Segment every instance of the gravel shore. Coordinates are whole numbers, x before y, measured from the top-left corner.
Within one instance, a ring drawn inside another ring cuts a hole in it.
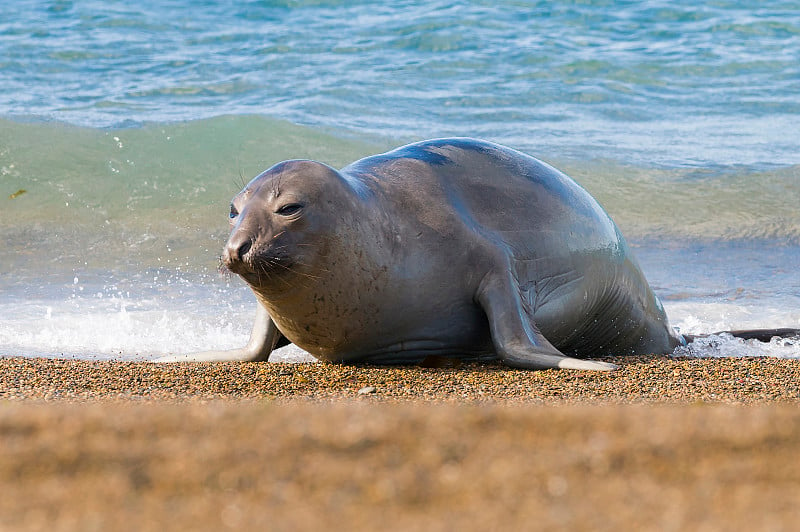
[[[115,399],[179,401],[225,399],[271,400],[300,399],[331,401],[345,400],[402,401],[533,403],[567,404],[572,403],[692,403],[696,402],[757,403],[768,401],[798,401],[800,397],[800,360],[766,358],[678,359],[662,356],[605,358],[621,367],[613,372],[511,370],[498,363],[475,363],[446,367],[349,366],[315,363],[188,363],[162,364],[130,362],[13,358],[0,359],[0,400],[50,400],[91,401]]]
[[[0,530],[86,530],[363,529],[488,530],[565,528],[572,530],[793,529],[800,520],[800,408],[800,361],[769,359],[675,359],[667,357],[608,359],[622,366],[615,373],[513,371],[496,364],[470,364],[440,368],[248,363],[226,364],[162,364],[9,358],[0,361]]]

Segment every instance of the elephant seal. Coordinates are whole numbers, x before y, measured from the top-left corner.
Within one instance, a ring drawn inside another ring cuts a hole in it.
[[[231,233],[221,258],[225,267],[247,281],[259,303],[251,338],[245,348],[173,357],[177,360],[266,360],[274,347],[292,342],[322,360],[331,362],[416,363],[432,355],[473,359],[499,359],[511,367],[533,369],[558,368],[613,370],[614,364],[583,359],[590,356],[667,353],[686,342],[673,328],[616,225],[593,197],[569,177],[537,159],[504,146],[468,138],[426,140],[357,161],[338,171],[322,163],[305,160],[282,161],[257,176],[232,200],[230,213]]]

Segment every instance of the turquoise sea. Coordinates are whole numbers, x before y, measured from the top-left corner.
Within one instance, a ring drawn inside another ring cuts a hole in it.
[[[217,274],[218,257],[227,232],[228,201],[246,181],[280,159],[309,157],[340,167],[360,157],[420,139],[447,136],[473,136],[499,142],[541,158],[571,175],[600,200],[627,236],[675,326],[692,333],[751,327],[800,327],[800,3],[775,1],[450,1],[112,1],[24,0],[0,5],[0,355],[127,359],[241,345],[247,338],[255,301],[240,281]],[[717,339],[692,351],[698,356],[761,355],[800,358],[800,343],[789,341],[760,345]],[[303,358],[298,352],[286,351],[284,359]]]

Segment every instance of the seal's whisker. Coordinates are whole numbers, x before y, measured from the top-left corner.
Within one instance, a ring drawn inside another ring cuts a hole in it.
[[[329,270],[325,268],[317,266],[312,266],[307,264],[301,263],[297,263],[298,266],[301,266],[307,269],[311,269],[316,272],[323,273],[331,273],[331,270]],[[307,275],[311,275],[310,273],[304,272]]]
[[[269,270],[266,266],[265,264],[260,264],[259,269],[260,273],[263,274],[266,279],[271,282],[273,278]]]
[[[221,254],[218,258],[218,263],[217,270],[219,274],[228,278],[232,276],[233,272],[228,268],[223,259]]]
[[[275,265],[285,269],[285,270],[290,271],[298,275],[302,276],[316,280],[319,280],[321,277],[310,274],[303,272],[298,271],[281,263],[276,261],[274,264]]]
[[[261,277],[261,268],[259,267],[260,268],[255,268],[254,271],[256,275],[259,286],[263,284]]]
[[[286,279],[282,276],[277,276],[283,283],[290,287],[292,287],[292,284]],[[280,264],[281,263],[275,262],[273,261],[271,265],[283,266],[284,268],[286,267]]]

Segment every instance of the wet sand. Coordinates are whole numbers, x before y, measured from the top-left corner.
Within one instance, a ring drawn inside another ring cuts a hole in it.
[[[615,373],[511,371],[492,363],[440,368],[346,366],[315,364],[160,364],[12,358],[0,359],[0,530],[87,530],[364,529],[490,530],[567,528],[571,530],[794,529],[800,519],[800,361],[768,359],[689,360],[664,357],[609,359],[622,365]]]

